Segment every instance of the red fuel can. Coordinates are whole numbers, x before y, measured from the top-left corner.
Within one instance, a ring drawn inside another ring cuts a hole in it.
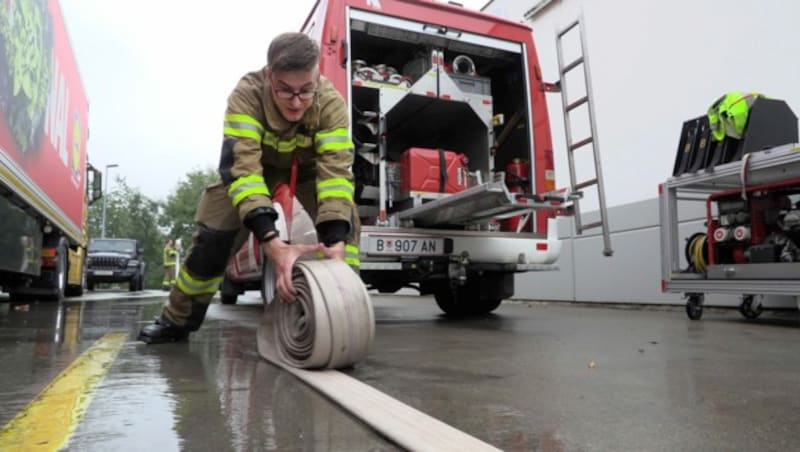
[[[447,150],[412,147],[403,152],[401,156],[401,161],[403,176],[402,191],[411,192],[444,193],[456,193],[468,188],[469,180],[468,158],[464,155],[456,152]]]

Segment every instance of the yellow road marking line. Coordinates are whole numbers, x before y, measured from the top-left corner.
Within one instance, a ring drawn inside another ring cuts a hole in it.
[[[127,338],[128,333],[110,333],[105,335],[79,356],[38,395],[34,400],[13,419],[0,430],[0,450],[55,451],[64,446],[82,417],[92,398],[92,391],[104,378]]]

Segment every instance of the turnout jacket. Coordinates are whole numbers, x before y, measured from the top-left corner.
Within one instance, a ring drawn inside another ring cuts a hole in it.
[[[165,246],[163,250],[163,266],[175,266],[178,254],[177,250],[171,246]]]
[[[220,174],[233,205],[237,208],[240,220],[261,239],[274,228],[275,215],[265,175],[271,180],[269,172],[288,176],[295,157],[298,164],[298,181],[311,177],[316,177],[317,216],[315,221],[318,231],[323,232],[324,226],[336,224],[336,240],[344,240],[344,234],[352,230],[355,213],[354,198],[354,181],[351,169],[354,156],[354,147],[350,137],[347,105],[342,96],[325,77],[320,76],[319,86],[309,108],[299,122],[288,122],[280,113],[274,102],[265,69],[245,74],[229,97],[224,124],[224,142],[220,165]]]

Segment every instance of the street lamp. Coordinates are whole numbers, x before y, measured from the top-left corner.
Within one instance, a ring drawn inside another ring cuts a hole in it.
[[[119,166],[118,164],[109,164],[105,166],[105,170],[104,174],[105,180],[105,186],[103,195],[102,212],[101,238],[105,238],[106,234],[106,201],[108,193],[108,181],[109,179],[108,172],[110,168],[115,168]]]

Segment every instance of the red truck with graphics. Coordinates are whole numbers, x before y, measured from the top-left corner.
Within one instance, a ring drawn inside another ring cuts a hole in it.
[[[38,298],[59,300],[66,295],[81,294],[84,286],[88,204],[101,196],[100,174],[87,163],[88,104],[57,0],[0,0],[0,196],[0,286],[14,301]]]
[[[362,225],[360,245],[361,277],[368,287],[388,294],[408,286],[433,295],[440,308],[448,314],[486,314],[513,295],[515,273],[553,270],[561,250],[555,225],[556,214],[572,213],[580,187],[556,191],[552,140],[545,94],[561,86],[543,81],[530,26],[451,4],[426,0],[318,0],[301,29],[321,44],[320,72],[340,90],[351,108],[351,135],[355,146],[356,200]],[[223,302],[234,302],[237,291],[260,279],[261,254],[257,244],[250,242],[230,261],[223,286]]]

